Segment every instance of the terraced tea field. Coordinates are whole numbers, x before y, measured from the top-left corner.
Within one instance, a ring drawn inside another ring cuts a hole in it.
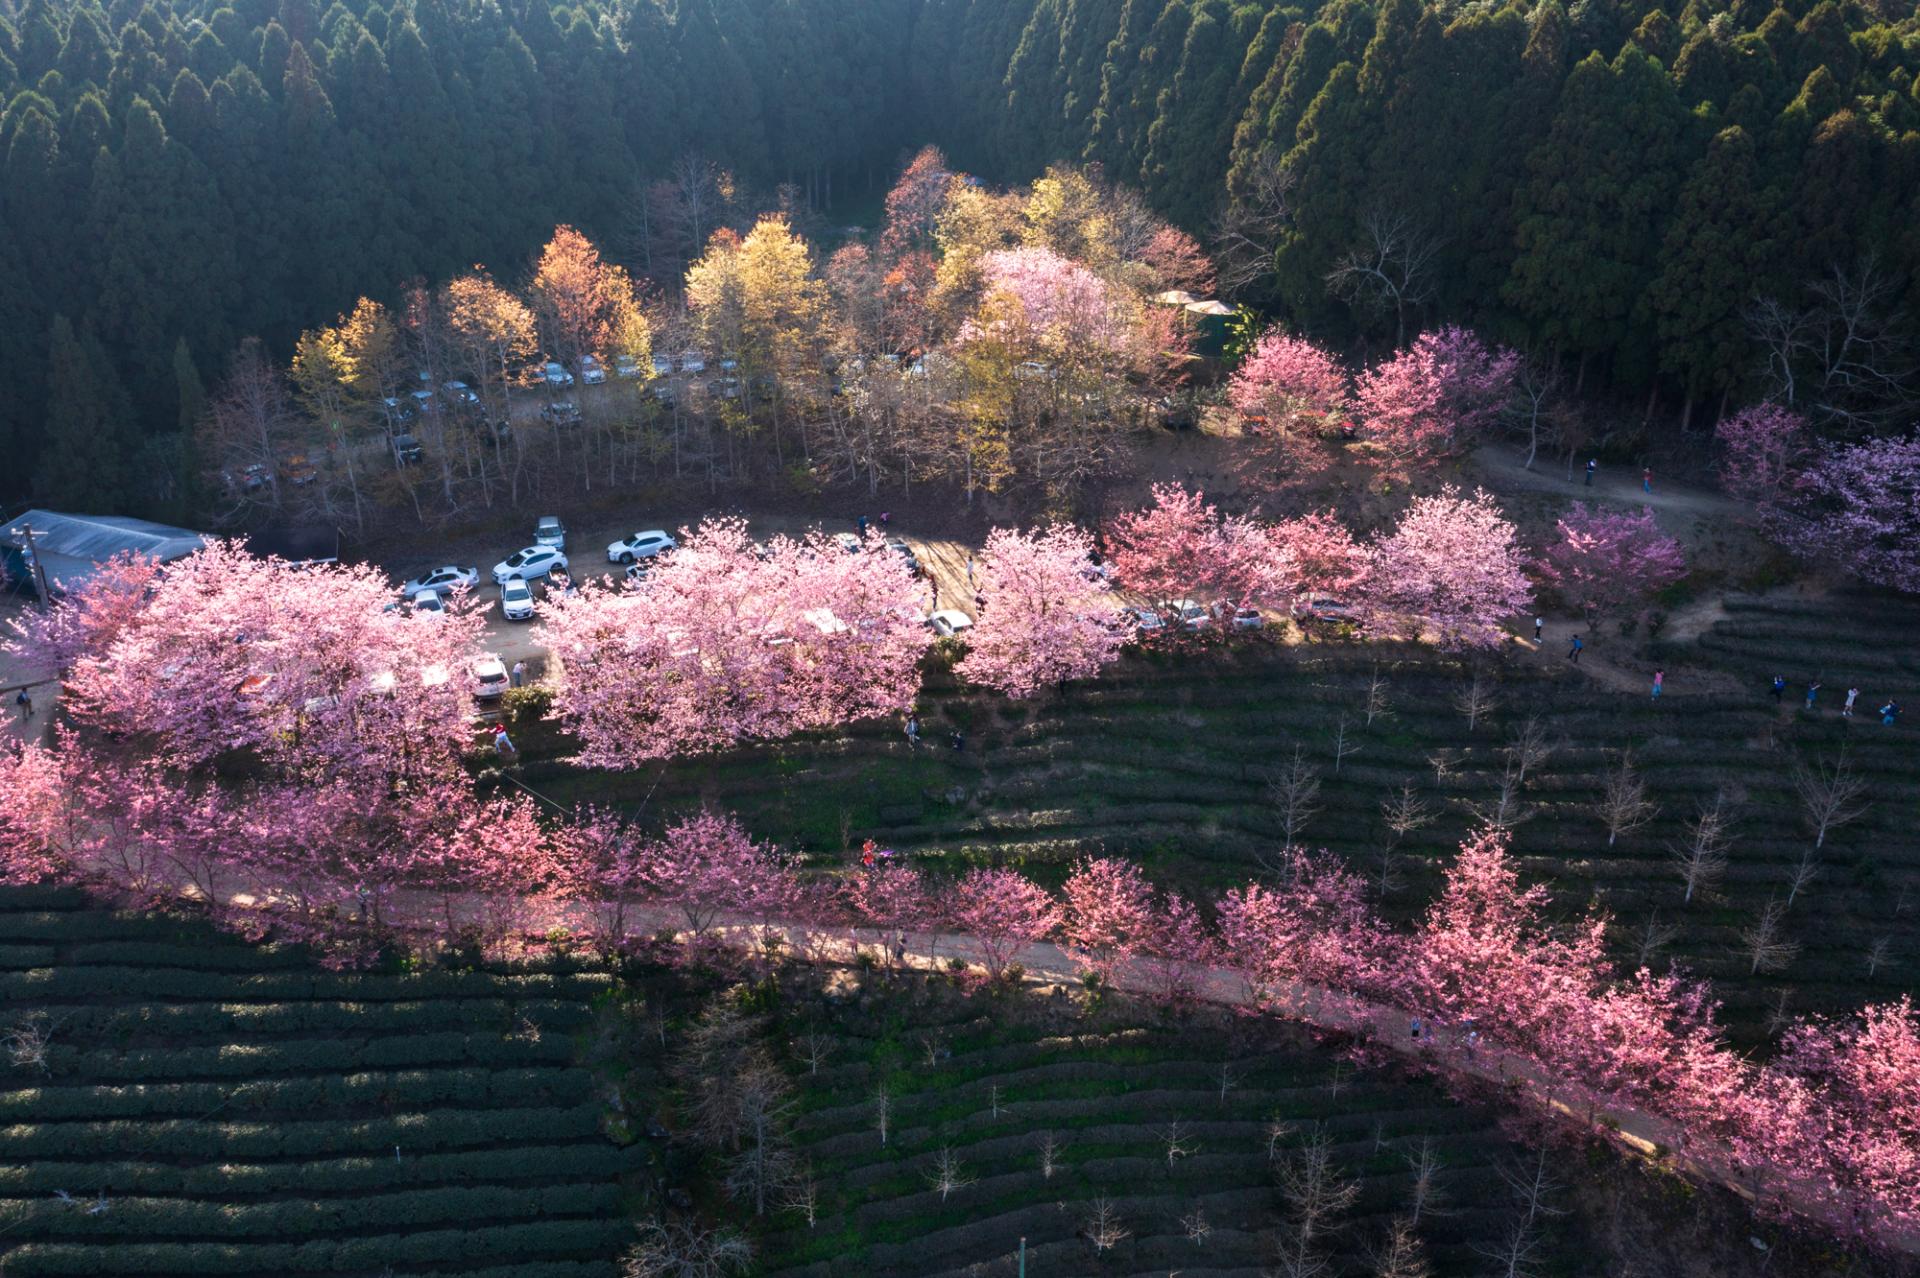
[[[1669,665],[1668,693],[1660,703],[1590,681],[1567,665],[1559,647],[1485,666],[1497,703],[1471,730],[1455,702],[1473,678],[1467,668],[1425,652],[1336,642],[1130,659],[1103,679],[1024,706],[972,692],[936,673],[921,702],[927,742],[915,750],[889,725],[617,777],[578,774],[555,760],[530,762],[525,778],[563,800],[609,797],[658,812],[710,802],[738,811],[753,830],[831,861],[867,836],[920,856],[1019,863],[1043,877],[1085,851],[1127,854],[1189,888],[1220,887],[1246,877],[1283,836],[1270,785],[1298,746],[1319,775],[1318,810],[1299,835],[1377,874],[1386,837],[1381,803],[1409,783],[1436,818],[1401,842],[1389,870],[1388,913],[1410,919],[1429,901],[1442,863],[1474,820],[1467,808],[1496,800],[1513,738],[1535,717],[1554,749],[1529,771],[1513,848],[1570,913],[1596,900],[1615,915],[1614,948],[1623,960],[1676,958],[1715,981],[1736,1027],[1755,1035],[1771,1012],[1847,1008],[1909,989],[1920,970],[1920,751],[1919,605],[1865,591],[1820,602],[1734,597],[1725,620],[1695,642],[1659,646],[1645,659]],[[1789,775],[1793,760],[1832,761],[1843,755],[1869,788],[1866,815],[1832,834],[1784,919],[1784,936],[1801,949],[1780,971],[1755,970],[1745,942],[1770,900],[1786,901],[1793,872],[1811,843]],[[1687,903],[1672,853],[1702,803],[1724,790],[1735,814],[1728,868],[1718,888]],[[1610,846],[1596,805],[1620,752],[1629,751],[1659,811],[1651,823]],[[1875,715],[1837,716],[1849,678],[1875,707],[1890,693],[1914,706],[1906,724],[1886,730]],[[1386,679],[1387,713],[1366,724],[1367,689],[1376,674]],[[1826,684],[1816,715],[1799,712],[1797,696],[1809,676]],[[1796,694],[1777,707],[1764,690],[1777,664]],[[1595,644],[1625,654],[1631,641],[1602,635]],[[955,727],[967,735],[958,753],[946,741]],[[1343,720],[1348,755],[1334,759]]]
[[[631,1231],[622,1180],[637,1156],[601,1136],[604,1108],[588,1071],[574,1064],[574,1037],[609,984],[607,976],[568,968],[506,972],[326,973],[296,951],[248,945],[199,923],[94,910],[66,891],[0,890],[0,1025],[45,1029],[43,1064],[14,1047],[0,1102],[0,1261],[9,1278],[61,1274],[290,1275],[312,1273],[467,1275],[471,1278],[608,1278]]]

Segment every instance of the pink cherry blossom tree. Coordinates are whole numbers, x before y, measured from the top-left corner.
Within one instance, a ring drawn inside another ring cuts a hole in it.
[[[1470,331],[1450,326],[1420,335],[1409,347],[1360,377],[1356,401],[1370,437],[1398,461],[1449,455],[1472,447],[1494,423],[1510,399],[1520,362],[1518,355],[1507,348],[1489,347]]]
[[[13,636],[1,644],[44,670],[65,671],[83,657],[101,658],[119,635],[145,612],[161,566],[153,557],[135,554],[118,554],[99,564],[82,585],[56,598],[47,609],[32,611],[9,623]]]
[[[898,857],[888,857],[852,870],[841,885],[841,896],[855,923],[879,931],[884,949],[888,930],[903,936],[935,933],[940,923],[943,905],[939,893],[922,872]]]
[[[1295,992],[1288,987],[1301,980],[1349,993],[1376,992],[1388,987],[1395,954],[1392,940],[1366,900],[1365,881],[1325,852],[1313,853],[1298,847],[1286,851],[1281,885],[1273,888],[1256,882],[1224,894],[1217,909],[1222,958],[1243,973],[1261,1002],[1285,1005]]]
[[[73,773],[66,765],[72,755],[57,753],[34,741],[0,749],[0,792],[8,796],[0,806],[0,883],[17,884],[67,880],[78,876],[76,855],[85,837],[89,818]]]
[[[1293,599],[1324,595],[1344,600],[1365,582],[1371,567],[1368,552],[1329,510],[1287,519],[1273,526],[1271,538],[1280,550],[1284,579]]]
[[[1159,903],[1150,941],[1134,962],[1150,997],[1176,1008],[1193,1002],[1200,994],[1195,964],[1212,963],[1218,960],[1218,948],[1197,907],[1180,893],[1167,891]]]
[[[1081,859],[1063,886],[1064,908],[1061,925],[1068,952],[1086,973],[1110,984],[1118,967],[1155,941],[1161,918],[1155,908],[1153,889],[1134,862],[1105,857]]]
[[[65,704],[80,723],[143,740],[172,767],[196,767],[241,751],[283,776],[320,777],[358,772],[411,782],[454,771],[470,708],[466,675],[485,624],[476,602],[457,598],[439,617],[422,616],[394,605],[391,583],[372,568],[329,564],[297,569],[282,561],[257,559],[233,543],[217,543],[165,567],[141,591],[143,605],[128,608],[121,593],[111,641],[100,651],[81,654],[68,672]]]
[[[1813,437],[1806,417],[1774,403],[1760,403],[1743,409],[1718,423],[1714,433],[1720,448],[1720,479],[1729,493],[1765,507],[1779,502],[1793,491],[1804,468],[1813,460]]]
[[[1778,1067],[1811,1089],[1818,1121],[1809,1144],[1824,1157],[1825,1171],[1848,1206],[1865,1227],[1911,1228],[1920,1218],[1920,1022],[1909,996],[1895,1003],[1867,1006],[1852,1021],[1815,1020],[1801,1023],[1786,1034]]]
[[[1060,912],[1051,895],[1015,871],[1004,869],[974,869],[954,884],[948,893],[946,915],[957,929],[972,935],[980,947],[982,960],[992,981],[1001,981],[1020,947],[1049,935],[1060,923]]]
[[[1650,508],[1635,512],[1605,510],[1576,502],[1557,524],[1558,540],[1550,543],[1535,565],[1541,580],[1557,589],[1567,600],[1589,614],[1623,608],[1648,597],[1683,577],[1687,568],[1680,543],[1660,530]]]
[[[1229,403],[1246,418],[1258,419],[1282,433],[1322,431],[1342,419],[1348,408],[1348,379],[1335,358],[1323,348],[1275,327],[1261,335],[1253,350],[1234,372],[1226,388]]]
[[[641,885],[650,898],[680,910],[696,941],[705,937],[726,913],[766,919],[778,916],[795,898],[798,883],[790,859],[774,846],[753,840],[733,816],[705,811],[674,823],[646,850],[640,875]]]
[[[983,603],[977,623],[968,635],[969,651],[957,669],[964,678],[1019,700],[1048,685],[1094,677],[1116,658],[1126,639],[1117,608],[1092,570],[1092,540],[1085,531],[1057,523],[1035,534],[1000,528],[990,534],[981,553]]]
[[[979,322],[1013,329],[1000,335],[1018,345],[1125,355],[1131,319],[1122,301],[1099,276],[1077,263],[1041,246],[991,251],[981,260],[987,295],[1012,301],[1012,308],[987,308],[994,318]]]
[[[905,563],[875,539],[860,553],[849,554],[821,537],[798,543],[781,537],[757,554],[741,520],[704,523],[637,586],[584,585],[576,595],[548,602],[541,637],[563,668],[554,706],[561,721],[581,741],[580,761],[591,766],[632,767],[644,761],[717,749],[892,713],[910,702],[918,686],[920,658],[930,640],[920,615],[921,596]]]
[[[1171,484],[1154,485],[1152,507],[1116,517],[1107,528],[1107,542],[1113,570],[1118,583],[1162,607],[1190,594],[1254,606],[1274,602],[1285,596],[1289,567],[1268,526],[1242,516],[1223,517],[1202,495]]]
[[[1792,500],[1766,521],[1769,532],[1796,556],[1831,563],[1872,583],[1911,593],[1920,592],[1920,464],[1920,437],[1874,439],[1855,444],[1827,446],[1800,478]]]
[[[1364,604],[1370,626],[1395,629],[1410,636],[1430,628],[1443,648],[1497,647],[1503,640],[1500,621],[1525,610],[1533,604],[1513,525],[1504,518],[1490,494],[1478,489],[1466,497],[1450,484],[1438,494],[1414,499],[1391,533],[1373,543]]]

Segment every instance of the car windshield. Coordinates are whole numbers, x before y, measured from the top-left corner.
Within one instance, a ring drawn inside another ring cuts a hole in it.
[[[505,584],[503,591],[503,597],[510,598],[516,598],[529,596],[531,592],[527,584],[523,581],[516,579]]]
[[[537,531],[544,533],[552,533],[560,530],[560,522],[556,519],[547,518],[540,520],[537,526]]]
[[[511,567],[520,566],[534,557],[532,553],[527,551],[513,553],[506,561],[507,565]]]

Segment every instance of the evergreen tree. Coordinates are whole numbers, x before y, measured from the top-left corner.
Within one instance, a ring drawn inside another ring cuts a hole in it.
[[[47,382],[45,428],[34,486],[36,500],[54,509],[77,513],[121,513],[128,509],[131,496],[129,484],[138,437],[131,427],[130,407],[115,370],[90,334],[77,333],[66,315],[54,316],[45,363]]]

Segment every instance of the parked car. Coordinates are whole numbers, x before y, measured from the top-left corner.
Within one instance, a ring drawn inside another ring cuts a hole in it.
[[[502,584],[511,579],[535,580],[544,577],[556,568],[567,568],[567,557],[557,549],[541,546],[530,546],[512,554],[495,566],[493,576],[496,583]]]
[[[676,401],[676,397],[673,385],[668,382],[659,382],[651,389],[655,399],[665,406],[672,407]]]
[[[1191,599],[1184,599],[1172,604],[1172,611],[1184,628],[1190,631],[1198,631],[1209,625],[1211,620],[1207,607]]]
[[[853,534],[846,532],[835,532],[832,539],[841,549],[850,554],[859,553],[863,547],[861,539]]]
[[[540,416],[551,424],[558,426],[578,425],[582,419],[580,411],[575,403],[570,399],[560,399],[543,406]]]
[[[574,383],[573,375],[561,362],[549,361],[542,366],[541,374],[546,384],[553,388],[570,388]]]
[[[409,433],[404,432],[393,437],[392,446],[397,466],[404,466],[421,463],[424,458],[423,450],[417,439]]]
[[[478,394],[460,380],[450,380],[442,384],[441,390],[449,402],[459,406],[477,406],[481,403]]]
[[[1158,612],[1146,607],[1137,606],[1124,609],[1124,614],[1133,626],[1136,632],[1142,634],[1151,634],[1163,630],[1164,623]]]
[[[677,548],[677,542],[663,530],[649,530],[636,533],[629,537],[611,543],[606,550],[609,563],[630,564],[641,559],[650,559],[660,554]]]
[[[630,355],[620,355],[615,358],[615,375],[619,378],[625,380],[638,379],[643,375],[643,371],[637,359]]]
[[[1312,621],[1338,622],[1350,620],[1352,615],[1349,605],[1334,597],[1311,597],[1304,601],[1296,601],[1291,610],[1294,617],[1301,622]]]
[[[444,593],[459,589],[470,589],[478,582],[478,568],[449,565],[432,569],[404,583],[401,587],[402,598],[412,599],[424,592]]]
[[[245,467],[241,473],[240,482],[243,489],[248,492],[256,492],[266,488],[270,481],[270,470],[264,463],[253,463]]]
[[[510,422],[504,418],[492,421],[477,417],[474,421],[474,429],[483,439],[490,438],[504,445],[512,439],[512,428]]]
[[[889,548],[903,559],[912,573],[917,578],[923,575],[923,570],[915,552],[909,544],[900,538],[890,538],[887,543]]]
[[[1257,608],[1249,606],[1232,606],[1222,602],[1217,602],[1209,609],[1213,618],[1236,631],[1249,631],[1261,629],[1267,624],[1264,614]]]
[[[699,373],[704,371],[706,366],[703,353],[696,351],[687,351],[680,356],[679,367],[682,372],[691,373]]]
[[[531,620],[535,614],[535,597],[531,586],[525,579],[513,578],[501,584],[501,608],[503,617],[510,621]]]
[[[412,402],[389,396],[382,399],[382,409],[391,424],[396,425],[413,420],[416,414]]]
[[[504,694],[509,684],[508,672],[500,657],[494,654],[487,654],[476,659],[471,666],[472,691],[476,700],[485,701],[497,700]]]
[[[651,567],[648,561],[641,561],[628,565],[624,571],[624,577],[626,581],[637,584],[646,581],[651,574]]]
[[[722,373],[731,374],[737,371],[738,365],[736,359],[729,357],[723,357],[720,361],[718,367]]]
[[[446,615],[446,606],[440,595],[434,590],[424,590],[414,596],[412,602],[415,613],[442,618]]]
[[[297,453],[288,456],[281,465],[281,476],[290,484],[297,487],[307,486],[315,482],[318,476],[318,470],[308,459],[306,455]]]
[[[566,531],[560,517],[553,515],[539,517],[535,526],[534,544],[564,551]]]
[[[424,416],[437,411],[437,404],[432,391],[423,389],[412,392],[409,398],[413,403],[417,413]]]
[[[581,380],[584,385],[595,385],[604,384],[606,380],[606,369],[594,355],[583,355],[580,360]]]
[[[670,376],[674,370],[673,359],[665,355],[654,355],[651,360],[651,366],[653,374],[658,377]]]
[[[729,399],[737,399],[740,394],[740,383],[737,377],[721,377],[708,382],[708,393],[716,398]]]
[[[960,635],[972,628],[973,620],[963,611],[952,609],[944,609],[932,613],[926,619],[926,624],[938,637],[949,638]]]

